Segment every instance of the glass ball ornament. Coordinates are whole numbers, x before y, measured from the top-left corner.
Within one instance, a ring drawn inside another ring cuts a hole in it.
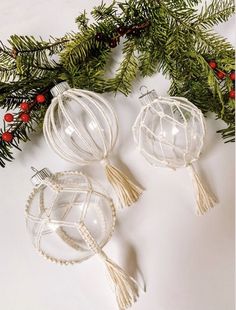
[[[71,264],[85,260],[94,254],[90,249],[81,236],[78,229],[79,222],[83,221],[96,240],[96,241],[101,248],[109,241],[114,230],[116,215],[114,206],[112,200],[99,185],[82,173],[75,171],[51,174],[48,169],[43,169],[31,178],[36,185],[29,199],[26,210],[26,221],[28,230],[35,248],[45,257],[63,264]]]
[[[182,97],[164,97],[158,96],[155,90],[144,92],[139,98],[143,106],[132,128],[134,140],[139,151],[150,164],[156,167],[168,167],[174,169],[185,167],[189,168],[192,176],[197,197],[197,212],[201,214],[205,213],[208,209],[212,208],[217,199],[204,187],[200,178],[192,164],[197,161],[201,153],[204,143],[205,134],[206,134],[204,117],[201,111],[187,99]]]
[[[69,265],[81,262],[96,254],[104,263],[114,285],[117,302],[121,309],[125,309],[131,306],[136,300],[138,296],[138,287],[136,281],[132,278],[106,255],[103,248],[111,238],[114,231],[116,216],[115,208],[112,200],[106,192],[98,184],[88,177],[80,172],[76,171],[61,172],[53,174],[46,168],[38,171],[34,167],[33,170],[37,173],[31,178],[34,188],[27,201],[25,213],[27,229],[32,240],[33,245],[41,255],[49,261],[63,265]]]
[[[118,124],[117,117],[110,104],[101,96],[93,92],[79,89],[71,88],[67,82],[62,82],[52,88],[51,92],[53,96],[52,101],[46,113],[43,127],[45,139],[49,146],[62,158],[68,161],[81,166],[99,162],[104,166],[106,175],[109,181],[113,187],[120,201],[123,206],[128,206],[137,201],[142,191],[139,187],[132,182],[122,171],[110,164],[109,157],[116,143],[118,135]]]

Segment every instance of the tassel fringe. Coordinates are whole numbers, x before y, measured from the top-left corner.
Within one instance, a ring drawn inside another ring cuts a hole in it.
[[[90,249],[102,259],[106,267],[112,282],[115,288],[116,299],[120,310],[124,310],[132,306],[136,301],[139,295],[138,290],[138,286],[135,280],[130,277],[123,269],[111,260],[106,255],[92,236],[83,222],[81,222],[78,227],[78,229],[82,237]]]
[[[192,165],[189,166],[196,194],[197,212],[198,215],[202,215],[208,211],[209,209],[213,208],[215,203],[217,203],[217,199],[216,198],[213,194],[209,192],[203,184],[203,181],[202,181]]]
[[[120,310],[124,310],[132,306],[136,301],[139,296],[138,290],[138,286],[135,280],[130,277],[124,270],[115,263],[109,259],[109,258],[102,254],[107,269],[110,277],[112,281],[113,284],[114,282],[116,298]]]
[[[108,180],[114,189],[123,207],[124,206],[130,206],[138,200],[143,191],[141,188],[136,185],[120,170],[112,165],[111,166],[108,162],[105,166],[105,170],[106,176]]]

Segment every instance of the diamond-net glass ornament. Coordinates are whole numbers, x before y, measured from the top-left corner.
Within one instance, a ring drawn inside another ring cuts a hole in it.
[[[48,169],[44,168],[32,177],[32,181],[35,186],[27,202],[25,214],[27,227],[34,246],[43,257],[52,262],[64,265],[79,263],[96,254],[101,258],[104,263],[114,285],[118,304],[121,309],[125,309],[133,304],[136,300],[138,296],[138,287],[134,279],[130,278],[127,273],[116,264],[104,253],[103,248],[105,244],[109,241],[114,231],[116,216],[115,208],[112,200],[99,185],[82,173],[75,171],[64,172],[53,174],[52,175]]]
[[[125,174],[115,167],[111,165],[108,158],[113,149],[118,137],[118,124],[116,115],[108,102],[101,96],[93,92],[89,91],[71,88],[65,81],[53,87],[51,92],[54,97],[46,113],[44,121],[44,136],[49,146],[61,157],[67,161],[81,165],[87,165],[95,162],[99,162],[104,165],[107,178],[113,187],[123,206],[128,206],[135,202],[139,197],[142,191],[139,187],[129,180]]]
[[[202,214],[212,207],[216,200],[214,196],[207,192],[202,183],[192,164],[198,159],[202,150],[204,144],[205,130],[205,123],[203,114],[199,109],[185,98],[181,97],[159,97],[156,92],[153,90],[144,94],[140,98],[143,106],[133,126],[133,137],[138,149],[148,162],[154,166],[162,166],[169,167],[173,169],[184,167],[190,168],[193,179],[197,197],[197,209],[198,213]]]

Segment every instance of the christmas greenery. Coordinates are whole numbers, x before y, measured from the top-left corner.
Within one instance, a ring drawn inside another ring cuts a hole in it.
[[[225,121],[227,127],[219,130],[226,142],[234,140],[235,125],[234,120],[234,48],[223,38],[212,31],[212,27],[227,20],[234,12],[234,0],[213,0],[210,5],[203,5],[199,12],[199,6],[202,1],[196,0],[129,0],[122,2],[113,1],[111,5],[102,4],[91,11],[93,19],[90,23],[86,11],[77,17],[78,32],[68,34],[61,38],[52,38],[47,41],[29,36],[21,36],[13,35],[9,40],[9,45],[0,44],[0,107],[17,112],[5,114],[3,127],[0,131],[0,165],[4,167],[6,162],[13,159],[12,148],[19,148],[20,141],[28,141],[30,132],[42,125],[45,112],[51,100],[50,89],[56,83],[67,80],[72,86],[92,90],[98,92],[121,92],[127,95],[131,92],[133,82],[138,75],[144,77],[160,72],[171,80],[170,95],[186,97],[201,109],[204,113],[214,112],[217,117]],[[122,60],[113,77],[108,75],[112,60],[112,53],[118,44],[122,44]]]

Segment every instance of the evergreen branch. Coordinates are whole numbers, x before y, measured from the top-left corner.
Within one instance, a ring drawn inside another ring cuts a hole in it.
[[[194,21],[195,20],[197,16],[197,11],[195,7],[189,6],[186,5],[185,1],[183,1],[179,0],[179,4],[177,6],[175,0],[165,0],[160,2],[161,8],[167,13],[166,15],[169,19],[173,19],[176,23],[184,25],[186,28],[190,27],[190,23]]]
[[[169,1],[170,0],[166,1],[163,2],[165,2],[169,5],[170,4],[176,7],[182,7],[186,8],[191,7],[196,7],[196,5],[197,5],[202,1],[200,0],[173,0]]]
[[[105,71],[105,67],[106,67],[109,56],[111,54],[111,50],[109,48],[105,49],[98,55],[91,57],[90,58],[84,66],[84,64],[80,66],[78,75],[73,76],[73,86],[76,87],[84,89],[92,90],[101,93],[105,91],[105,88],[108,92],[109,91],[107,83],[105,79],[104,80]]]
[[[88,28],[88,24],[89,20],[87,17],[86,11],[85,11],[79,15],[76,19],[76,23],[77,23],[79,29],[82,31],[86,30]]]
[[[200,15],[198,16],[198,20],[196,24],[197,26],[201,26],[204,28],[212,27],[218,24],[226,21],[234,14],[235,10],[235,1],[233,0],[214,0],[207,6],[206,4],[202,9]]]
[[[158,61],[159,63],[158,53],[155,53],[155,49],[153,47],[148,50],[143,52],[139,57],[139,71],[140,71],[142,76],[150,76],[154,74],[154,73],[158,71]]]
[[[100,21],[106,19],[106,18],[110,18],[116,21],[120,20],[119,19],[116,15],[117,9],[115,5],[117,3],[113,0],[113,2],[109,5],[106,4],[102,1],[101,5],[100,5],[96,7],[91,11],[91,15],[95,18],[96,21]]]
[[[233,14],[234,10],[233,0],[215,0],[208,6],[204,6],[200,13],[196,6],[202,1],[198,0],[128,0],[120,2],[114,0],[110,6],[103,3],[91,12],[96,21],[90,25],[85,11],[79,15],[76,21],[79,29],[78,33],[70,33],[63,37],[58,39],[51,38],[47,41],[29,36],[10,36],[10,48],[0,42],[0,107],[8,109],[17,109],[15,114],[15,122],[9,127],[5,123],[0,135],[0,165],[4,166],[6,161],[13,160],[12,148],[20,149],[19,142],[28,140],[30,134],[37,124],[41,126],[47,107],[50,103],[50,94],[44,107],[35,105],[30,111],[31,121],[27,123],[22,123],[19,118],[19,106],[22,101],[34,102],[36,94],[49,90],[57,82],[67,80],[71,86],[92,90],[98,92],[112,91],[127,94],[131,91],[133,82],[139,72],[144,76],[149,76],[157,72],[161,72],[170,78],[171,84],[170,91],[171,95],[185,96],[205,113],[212,111],[227,124],[225,128],[219,130],[226,142],[234,140],[234,118],[235,112],[233,99],[229,99],[229,94],[234,88],[234,82],[229,78],[235,67],[234,50],[231,44],[226,40],[211,30],[212,26],[225,21]],[[119,44],[123,44],[122,54],[123,58],[113,77],[108,77],[107,72],[112,64],[112,49]],[[3,141],[1,133],[8,129],[14,133],[14,140],[10,143]],[[214,71],[208,63],[212,59],[217,61],[217,67]],[[219,71],[223,71],[225,75],[221,80],[218,75]]]
[[[21,142],[25,142],[30,141],[29,134],[33,132],[42,124],[43,120],[48,104],[47,102],[42,105],[38,104],[35,99],[31,101],[29,110],[27,112],[30,116],[30,121],[26,123],[21,121],[20,117],[22,113],[21,111],[14,113],[14,122],[7,126],[4,122],[4,128],[0,130],[0,166],[5,167],[5,161],[11,161],[14,159],[12,150],[15,148],[21,151],[19,144]],[[2,138],[3,130],[9,132],[13,135],[13,140],[10,142],[5,142]],[[51,98],[48,92],[48,90],[40,92],[46,95],[47,101],[50,102]]]
[[[100,45],[101,45],[95,38],[96,32],[96,28],[92,26],[88,28],[82,33],[77,34],[73,40],[67,44],[65,49],[61,54],[61,62],[66,69],[70,71],[73,71],[79,64],[84,62],[86,58],[90,55],[90,51],[96,48],[99,49]]]
[[[12,79],[12,80],[16,79],[17,75],[16,66],[14,56],[11,50],[7,47],[1,42],[0,43],[0,80],[2,81],[6,81]]]
[[[30,141],[29,134],[36,130],[37,125],[39,125],[43,120],[44,114],[43,112],[42,117],[33,117],[29,123],[16,122],[15,124],[15,128],[13,128],[12,133],[14,134],[14,138],[12,142],[9,143],[4,141],[0,138],[0,165],[5,168],[5,161],[11,161],[14,159],[12,150],[15,148],[21,151],[21,148],[18,147],[20,141],[25,142]],[[1,128],[0,133],[1,136],[3,132]]]
[[[137,58],[135,55],[135,43],[133,42],[128,41],[124,43],[123,53],[124,57],[124,58],[119,67],[114,78],[110,79],[108,83],[113,91],[116,92],[121,92],[125,94],[128,94],[131,90],[132,82],[136,77],[138,69],[138,63]]]
[[[26,79],[19,81],[7,83],[0,83],[0,107],[8,110],[17,108],[22,101],[32,101],[35,96],[39,93],[44,92],[54,86],[53,79],[58,81],[58,76],[57,74],[54,76],[52,75],[42,79]]]
[[[204,31],[199,28],[196,28],[195,33],[196,48],[200,54],[206,54],[217,55],[219,58],[222,54],[222,58],[228,55],[232,57],[234,53],[234,50],[232,46],[226,39],[215,33],[210,30]]]
[[[68,38],[57,39],[51,38],[48,42],[43,40],[44,39],[37,40],[32,36],[24,36],[12,35],[9,40],[9,42],[13,48],[18,52],[16,53],[31,53],[43,51],[49,51],[51,55],[52,54],[56,54],[61,51],[69,40]]]
[[[218,130],[217,133],[220,133],[225,141],[225,143],[234,142],[235,142],[235,126],[236,125],[232,124],[230,125],[226,128]]]

